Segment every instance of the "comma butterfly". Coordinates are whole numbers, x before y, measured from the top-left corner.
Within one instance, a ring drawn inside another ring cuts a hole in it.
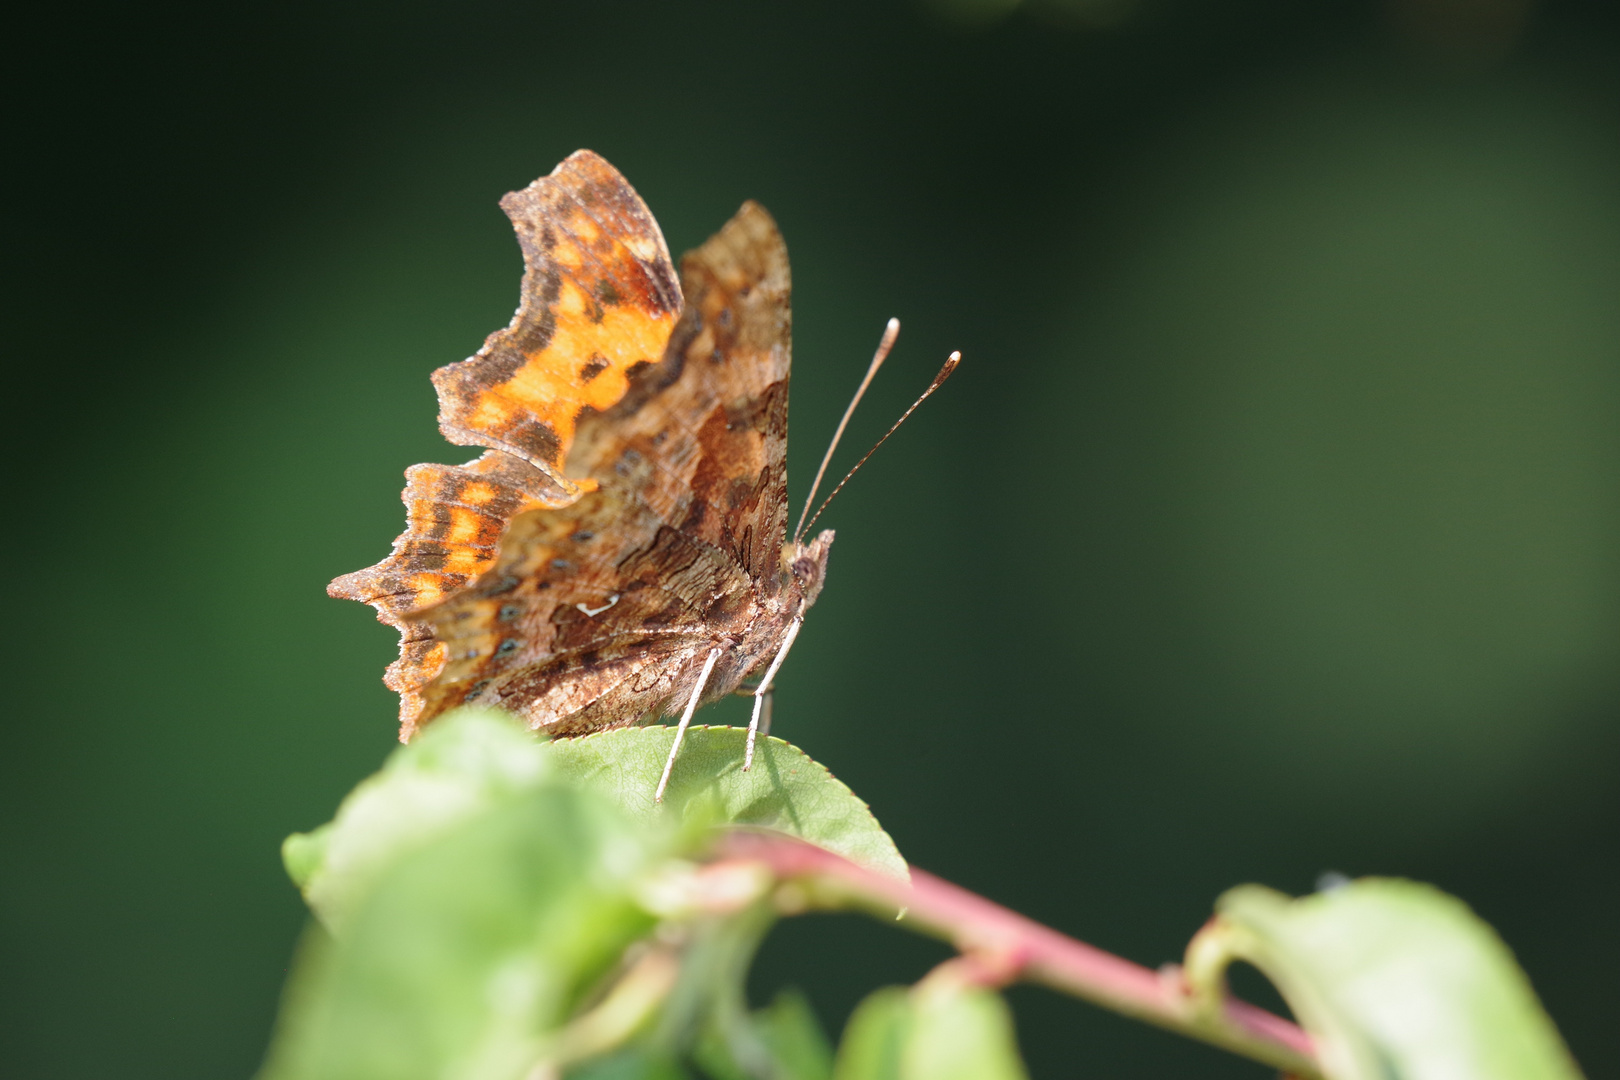
[[[583,149],[501,204],[517,232],[526,265],[519,307],[509,327],[492,334],[474,356],[434,372],[442,432],[451,442],[487,448],[466,466],[416,465],[406,472],[407,527],[382,563],[333,580],[328,594],[369,603],[402,634],[401,654],[384,679],[400,696],[401,741],[457,704],[479,703],[516,713],[533,728],[561,737],[634,724],[682,710],[682,732],[698,706],[732,693],[759,670],[748,757],[777,672],[824,583],[833,532],[788,538],[785,459],[790,355],[790,275],[785,243],[769,213],[750,201],[706,243],[683,257],[679,281],[657,223],[628,182],[601,157]],[[893,322],[873,371],[898,329]]]

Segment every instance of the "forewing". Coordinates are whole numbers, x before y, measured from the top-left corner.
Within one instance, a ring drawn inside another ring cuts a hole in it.
[[[375,605],[380,620],[402,630],[401,657],[390,667],[384,682],[402,694],[402,729],[408,735],[420,711],[418,692],[444,663],[445,651],[427,626],[404,616],[448,596],[495,564],[498,539],[515,516],[530,509],[568,505],[592,485],[564,478],[561,468],[580,414],[594,415],[625,396],[630,368],[651,366],[662,355],[680,307],[680,293],[661,233],[640,198],[616,170],[588,150],[565,159],[552,174],[501,200],[520,241],[526,265],[519,307],[510,327],[491,335],[476,356],[435,372],[443,431],[453,441],[492,448],[465,466],[418,465],[407,471],[407,526],[387,560],[332,581],[328,594]]]
[[[663,354],[681,305],[681,296],[662,234],[640,197],[613,167],[593,152],[581,150],[567,158],[550,175],[500,200],[519,240],[526,266],[519,307],[510,326],[489,336],[483,348],[470,359],[438,369],[432,377],[440,399],[440,428],[449,441],[501,450],[530,463],[575,497],[582,489],[561,475],[582,412],[607,410],[625,396],[629,370],[655,362]]]

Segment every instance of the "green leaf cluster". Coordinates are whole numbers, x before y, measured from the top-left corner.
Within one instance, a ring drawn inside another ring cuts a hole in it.
[[[800,837],[888,875],[905,878],[907,866],[865,805],[821,767],[781,740],[762,739],[752,771],[740,771],[743,731],[691,728],[663,805],[651,795],[674,735],[669,728],[628,729],[567,742],[545,743],[497,712],[466,710],[441,719],[354,790],[328,825],[286,840],[283,860],[318,918],[303,938],[262,1080],[449,1078],[485,1080],[563,1075],[674,1076],[694,1060],[711,1076],[825,1077],[832,1054],[802,999],[788,997],[754,1014],[743,1004],[742,985],[755,948],[775,916],[764,898],[768,880],[707,881],[695,861],[716,826],[768,828]]]
[[[663,804],[652,797],[675,733],[667,727],[627,729],[557,743],[537,739],[504,714],[465,709],[442,718],[354,790],[328,825],[287,839],[283,860],[316,916],[300,944],[262,1080],[1024,1080],[1008,1006],[984,978],[1021,969],[965,959],[942,965],[913,986],[878,989],[857,1008],[835,1051],[803,996],[787,991],[763,1008],[750,1009],[743,988],[758,945],[779,915],[818,904],[863,906],[893,923],[895,897],[916,898],[905,861],[864,804],[824,768],[781,740],[762,740],[751,772],[741,771],[744,731],[690,728]],[[1171,989],[1158,1014],[1100,982],[1082,987],[1032,954],[1024,975],[1272,1064],[1309,1065],[1302,1048],[1256,1038],[1230,1012],[1224,972],[1235,959],[1251,963],[1272,979],[1311,1038],[1317,1070],[1330,1080],[1578,1080],[1579,1072],[1505,944],[1460,901],[1417,882],[1365,878],[1295,900],[1259,886],[1240,886],[1219,899],[1216,918],[1191,941],[1183,970],[1185,997]],[[778,880],[765,862],[708,857],[721,830],[766,830],[799,838],[866,868],[833,881]],[[965,942],[996,942],[1002,958],[1040,945],[998,939],[1023,924],[1008,912],[996,926],[953,926],[941,905],[895,924]]]

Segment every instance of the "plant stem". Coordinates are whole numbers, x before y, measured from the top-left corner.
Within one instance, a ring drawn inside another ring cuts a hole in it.
[[[1321,1078],[1309,1035],[1289,1020],[1232,998],[1212,1013],[1196,1008],[1177,966],[1154,971],[1067,936],[938,877],[913,869],[910,884],[869,870],[827,851],[790,837],[759,832],[729,832],[716,852],[721,861],[763,864],[778,880],[799,891],[782,899],[789,907],[859,908],[884,917],[897,917],[911,927],[948,941],[968,958],[985,981],[1004,983],[1019,980],[1042,984],[1106,1008],[1227,1049],[1303,1078]]]

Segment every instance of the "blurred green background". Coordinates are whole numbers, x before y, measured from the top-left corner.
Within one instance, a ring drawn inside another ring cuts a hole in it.
[[[1149,965],[1176,958],[1222,888],[1247,879],[1302,893],[1326,870],[1418,876],[1463,896],[1508,939],[1591,1077],[1620,1074],[1620,775],[1620,22],[1610,4],[1515,0],[1054,0],[930,5],[752,3],[67,5],[36,10],[8,47],[5,233],[13,700],[0,767],[0,1071],[9,1077],[245,1078],[257,1067],[303,908],[278,863],[281,836],[319,823],[393,745],[395,701],[378,680],[396,642],[363,606],[326,599],[326,580],[379,559],[400,527],[402,469],[472,456],[438,438],[429,371],[471,353],[513,310],[521,263],[496,201],[583,145],[607,155],[641,191],[676,252],[697,244],[749,196],[771,208],[789,240],[797,289],[792,474],[803,485],[888,315],[907,326],[840,459],[847,465],[958,347],[964,367],[839,501],[830,583],[780,681],[776,726],[865,796],[913,862]],[[1035,1075],[1261,1077],[1265,1070],[1036,990],[1014,990],[1021,1040]],[[755,992],[802,984],[833,1032],[866,988],[920,976],[940,950],[877,924],[827,917],[784,925],[766,945]]]

